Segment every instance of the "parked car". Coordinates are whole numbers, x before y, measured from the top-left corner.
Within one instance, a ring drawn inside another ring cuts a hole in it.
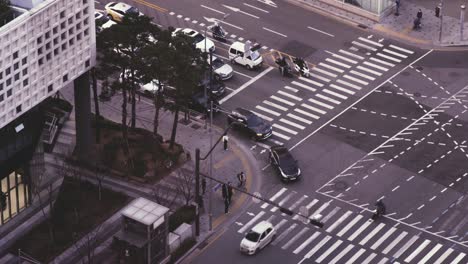
[[[95,18],[96,32],[99,33],[103,30],[112,26],[116,24],[117,23],[111,20],[102,13],[97,11],[95,11]]]
[[[229,49],[229,58],[231,61],[246,67],[246,68],[250,70],[256,68],[260,68],[263,63],[262,57],[258,51],[258,47],[251,48],[249,44],[243,43],[237,41],[232,44]]]
[[[143,15],[137,8],[121,2],[117,3],[118,2],[111,2],[105,5],[105,9],[109,18],[117,22],[122,22],[123,18],[127,15],[131,13],[135,13],[140,15],[141,16]]]
[[[207,52],[209,51],[214,52],[215,50],[215,46],[213,42],[197,31],[193,29],[187,28],[181,29],[183,28],[176,28],[172,34],[172,36],[176,36],[178,34],[183,34],[188,36],[193,39],[193,41],[195,45],[195,47],[203,52]]]
[[[236,121],[236,125],[244,129],[252,136],[257,140],[263,140],[271,137],[273,132],[272,125],[251,111],[243,108],[238,108],[227,115],[229,125],[230,124]]]
[[[240,244],[240,250],[241,252],[249,255],[253,255],[266,246],[275,239],[276,235],[276,231],[274,227],[270,222],[266,221],[261,221],[252,228],[246,235],[242,240]]]
[[[298,162],[293,157],[287,148],[283,146],[274,146],[270,148],[270,161],[272,166],[276,168],[279,172],[282,180],[286,181],[290,181],[297,180],[301,174],[301,170],[298,166]]]
[[[213,69],[214,77],[219,80],[226,80],[230,79],[233,75],[233,68],[229,65],[224,62],[221,58],[214,56],[212,56],[212,64],[211,64]],[[210,64],[210,60],[208,57],[208,64]]]
[[[204,92],[205,87],[206,88],[208,93],[210,93],[212,97],[218,98],[222,96],[225,92],[226,88],[224,83],[214,78],[211,82],[211,86],[210,83],[209,75],[205,75],[205,77],[200,81],[199,86],[198,85],[199,90]]]

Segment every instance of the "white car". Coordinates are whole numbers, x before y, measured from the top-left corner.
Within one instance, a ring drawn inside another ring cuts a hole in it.
[[[122,22],[123,18],[126,14],[127,15],[131,13],[138,13],[141,17],[143,14],[135,7],[133,7],[125,3],[109,2],[111,3],[109,3],[105,5],[105,9],[109,18],[117,22]]]
[[[109,28],[117,23],[111,20],[102,13],[97,11],[95,11],[95,16],[97,32],[99,33],[100,32],[104,29]]]
[[[233,75],[233,69],[230,65],[226,64],[223,60],[215,56],[212,56],[212,66],[215,77],[216,78],[220,80],[225,80],[230,79]],[[208,64],[210,63],[210,59],[208,57]]]
[[[246,235],[242,240],[240,244],[240,251],[249,255],[252,255],[256,253],[267,245],[275,239],[276,235],[276,231],[274,227],[270,222],[266,221],[262,221],[255,225]]]
[[[261,55],[256,48],[252,48],[248,42],[244,43],[236,41],[230,46],[229,51],[229,58],[231,61],[246,67],[247,69],[251,69],[258,68],[262,67],[263,59]]]
[[[183,29],[181,28],[176,28],[172,34],[173,37],[177,35],[178,34],[184,34],[190,37],[194,40],[195,46],[195,47],[203,52],[207,52],[209,51],[213,52],[215,51],[215,47],[214,42],[204,36],[200,33],[195,30],[188,28]],[[205,48],[206,45],[206,50]]]

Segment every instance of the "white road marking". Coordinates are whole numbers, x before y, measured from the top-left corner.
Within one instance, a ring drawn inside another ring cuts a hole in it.
[[[330,84],[330,87],[343,92],[347,93],[351,95],[355,94],[355,92],[344,88],[336,85],[334,84]]]
[[[376,46],[379,47],[383,47],[383,44],[376,42],[366,38],[360,37],[359,36],[359,40],[363,41]]]
[[[305,104],[301,104],[301,106],[313,111],[314,111],[321,114],[326,114],[326,111],[314,107],[304,103]],[[317,117],[316,119],[318,119]]]
[[[314,103],[321,106],[326,108],[329,109],[333,109],[334,107],[330,105],[324,103],[311,98],[308,99],[309,102]]]
[[[335,207],[333,210],[324,217],[321,220],[322,223],[325,223],[332,217],[340,210],[340,207]]]
[[[465,253],[461,253],[450,263],[453,264],[458,264],[466,255]]]
[[[352,255],[354,256],[350,258],[345,264],[350,264],[354,263],[354,261],[360,257],[366,250],[362,248],[354,255]]]
[[[447,257],[454,251],[452,248],[450,248],[442,254],[436,261],[436,262],[433,263],[435,264],[442,264]]]
[[[294,127],[298,128],[302,130],[306,128],[305,127],[296,123],[290,121],[286,119],[281,118],[279,121]]]
[[[412,251],[412,252],[405,260],[405,262],[410,262],[425,248],[430,242],[430,240],[426,239],[416,250]]]
[[[317,97],[329,102],[339,105],[338,104],[342,103],[340,101],[330,98],[321,94],[316,94]]]
[[[387,66],[393,67],[396,65],[389,62],[378,59],[374,57],[371,57],[370,60],[380,63]]]
[[[388,68],[382,67],[378,65],[365,61],[364,64],[383,71],[388,71]]]
[[[317,86],[322,87],[323,85],[324,84],[308,79],[303,77],[299,77],[300,80],[310,83]]]
[[[254,111],[250,111],[263,119],[268,120],[266,121],[272,122],[273,120],[273,118],[271,118],[267,116],[266,116]]]
[[[371,224],[374,222],[371,220],[369,220],[367,221],[354,232],[348,239],[350,241],[352,241],[363,231]]]
[[[309,125],[313,123],[313,122],[298,116],[290,113],[288,113],[287,116],[300,121]]]
[[[337,235],[338,236],[342,236],[353,226],[364,216],[361,215],[357,215],[356,217],[351,220],[352,221],[347,224],[349,225],[347,225],[341,230],[340,231]]]
[[[290,225],[287,229],[278,236],[275,241],[272,242],[272,245],[276,245],[280,242],[293,230],[294,230],[297,225],[295,222],[294,224]]]
[[[350,52],[340,49],[339,52],[343,54],[345,54],[352,57],[362,60],[365,58],[363,57]]]
[[[314,119],[319,119],[320,117],[316,115],[310,113],[297,108],[295,109],[294,110],[294,111],[302,114],[306,116],[310,117]],[[301,105],[304,106],[304,105],[305,104]]]
[[[331,236],[328,236],[328,235],[323,239],[313,248],[303,257],[309,259],[313,254],[314,254],[322,247],[331,239]]]
[[[375,242],[371,247],[372,250],[374,250],[382,244],[385,240],[386,239],[397,230],[395,227],[391,227],[388,231]]]
[[[329,58],[327,58],[326,61],[340,66],[348,69],[352,67],[348,65],[337,61]]]
[[[327,89],[324,89],[323,92],[327,93],[336,97],[346,100],[348,97],[335,92],[331,91]]]
[[[382,73],[372,70],[362,66],[357,66],[358,69],[371,73],[375,75],[380,76],[382,75]]]
[[[337,76],[337,75],[321,69],[317,67],[314,67],[310,70],[315,71],[321,73],[325,75],[327,75],[333,78],[336,78]]]
[[[336,221],[325,231],[329,233],[330,233],[339,225],[351,215],[353,213],[350,211],[348,211],[344,214]]]
[[[357,61],[353,60],[343,56],[330,52],[331,51],[325,51],[328,53],[332,55],[333,57],[338,58],[342,60],[346,61],[353,64],[357,64]]]
[[[361,87],[350,83],[340,79],[336,81],[338,82],[336,83],[340,83],[350,87],[357,90],[361,90],[362,89]]]
[[[269,11],[265,10],[255,6],[245,3],[242,3],[245,5],[252,8],[256,9],[265,13],[269,13]]]
[[[267,28],[265,27],[262,28],[267,31],[268,31],[283,37],[287,38],[287,35],[285,35],[281,33],[275,31]]]
[[[376,253],[372,253],[361,263],[364,264],[369,264],[377,255]]]
[[[276,92],[284,96],[288,97],[297,101],[302,101],[302,98],[292,95],[283,91],[279,90],[280,91]]]
[[[419,239],[419,236],[415,235],[402,247],[393,255],[393,257],[398,258],[415,242]]]
[[[243,233],[255,223],[258,219],[262,217],[265,213],[266,212],[262,211],[260,212],[253,218],[248,222],[240,229],[239,228],[238,233]]]
[[[310,229],[306,227],[307,228],[304,228],[287,242],[285,245],[283,245],[282,249],[286,250],[287,249],[296,241],[304,234],[310,230]]]
[[[338,263],[339,260],[351,250],[354,246],[354,245],[349,244],[351,245],[349,245],[331,260],[329,264],[334,264]]]
[[[424,258],[419,261],[418,264],[423,264],[427,263],[432,256],[443,246],[441,244],[437,244],[430,252],[426,254]]]
[[[311,73],[310,72],[310,77],[312,77],[320,80],[326,82],[330,82],[331,80],[327,78],[321,76],[317,74]]]
[[[413,54],[414,52],[397,46],[391,44],[391,45],[388,46],[394,49],[398,49],[397,50],[405,52],[409,54]]]
[[[291,87],[289,86],[285,86],[284,88],[294,92],[298,92],[300,90]]]
[[[317,259],[316,260],[317,263],[319,263],[323,261],[329,255],[340,245],[341,245],[343,241],[339,240],[338,240],[330,247]]]
[[[386,225],[384,223],[380,223],[377,227],[372,230],[366,237],[359,242],[359,244],[363,246],[374,236]]]
[[[311,236],[298,247],[293,251],[294,254],[298,254],[309,244],[316,238],[321,234],[318,232],[316,232]]]
[[[351,70],[350,73],[351,73],[358,76],[362,77],[371,81],[375,80],[375,78],[357,71]]]
[[[315,92],[316,90],[317,89],[308,86],[304,84],[294,81],[293,80],[292,84],[296,85],[310,91]]]
[[[272,126],[288,133],[295,135],[297,135],[297,132],[293,130],[287,128],[283,126],[279,125],[275,123],[275,124],[272,125]]]
[[[187,17],[186,16],[184,20],[187,21],[189,21],[191,19]]]
[[[226,13],[223,12],[213,8],[203,5],[200,6],[202,7],[212,11],[217,12],[217,13],[225,15]]]
[[[360,47],[370,50],[375,52],[376,51],[378,50],[374,48],[369,46],[356,41],[353,41],[352,44],[353,44]]]
[[[281,189],[268,200],[272,202],[273,202],[280,197],[283,193],[287,191],[287,188],[283,188]],[[262,209],[266,209],[264,208],[268,207],[269,203],[264,203],[261,207]]]
[[[324,63],[319,63],[319,67],[320,66],[333,70],[337,72],[342,73],[345,71],[338,68],[332,66]]]
[[[245,83],[240,87],[233,92],[229,94],[225,97],[220,100],[219,99],[219,104],[222,104],[237,94],[262,77],[275,68],[271,67],[269,67],[266,69],[258,75],[252,78],[252,79]]]
[[[273,111],[267,108],[257,105],[258,106],[254,107],[265,112],[271,114],[275,116],[280,116],[281,114],[275,111]]]
[[[389,60],[396,61],[394,62],[400,63],[401,61],[402,60],[386,55],[381,53],[377,53],[377,56],[379,56],[383,58],[385,58]]]
[[[283,111],[287,111],[289,109],[285,107],[284,107],[269,101],[265,100],[264,99],[263,103],[270,106],[274,107]]]
[[[360,80],[360,79],[345,74],[343,77],[345,78],[361,84],[364,85],[368,85],[368,82]]]
[[[406,55],[404,55],[400,53],[392,51],[387,49],[383,49],[383,52],[385,52],[399,57],[404,58],[408,58],[408,56]]]
[[[204,17],[204,19],[210,22],[217,21],[217,22],[225,24],[243,31],[244,29],[240,27],[229,23],[224,21],[225,20],[221,20],[214,18],[212,18]]]
[[[235,7],[234,7],[227,5],[222,4],[222,6],[223,6],[228,9],[234,12],[243,13],[241,14],[247,15],[254,18],[259,19],[259,17],[244,11],[239,8]]]
[[[335,37],[334,35],[318,29],[308,26],[307,28],[308,28],[317,32],[327,35],[331,37]]]
[[[287,220],[283,219],[276,225],[275,224],[275,229],[278,230],[280,229],[278,228],[281,228],[286,222],[287,224]]]
[[[285,140],[290,140],[290,137],[287,136],[282,134],[275,131],[273,131],[273,135],[274,135]]]
[[[277,101],[281,102],[290,106],[294,106],[296,104],[294,103],[281,98],[274,95],[273,95],[269,97]]]

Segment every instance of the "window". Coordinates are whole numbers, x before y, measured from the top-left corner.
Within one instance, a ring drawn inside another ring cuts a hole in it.
[[[42,48],[41,46],[39,49],[38,47],[38,55],[41,55],[43,53]]]
[[[14,76],[14,80],[16,81],[19,80],[20,76],[19,72],[18,74],[17,72]]]
[[[0,96],[0,102],[4,101],[4,96],[2,93]]]
[[[86,36],[89,35],[89,29],[85,29],[84,32],[85,37]]]
[[[25,74],[26,76],[28,72],[27,68],[24,68],[22,71],[23,77]]]
[[[58,26],[55,26],[53,29],[53,34],[57,34],[58,32]]]
[[[46,45],[46,50],[49,50],[51,47],[51,42],[48,42]]]
[[[50,35],[50,31],[48,31],[47,33],[46,31],[45,38],[48,39],[49,39],[51,34]]]
[[[90,66],[90,60],[89,59],[85,61],[85,66],[86,68]]]
[[[55,48],[57,49],[54,49],[54,55],[58,55],[59,53],[59,48]]]
[[[41,36],[37,38],[37,44],[41,44],[42,42],[42,37]]]
[[[40,65],[43,65],[43,58],[40,58],[38,61],[39,66]]]
[[[74,40],[72,37],[69,41],[69,44],[70,46],[74,44]]]
[[[72,24],[73,22],[73,17],[70,17],[68,20],[68,24]]]
[[[66,50],[67,48],[67,43],[63,43],[62,46],[62,51]]]
[[[4,90],[3,89],[3,83],[0,83],[0,91]]]
[[[12,94],[12,89],[11,89],[7,91],[7,97],[10,97]]]
[[[12,82],[10,77],[8,80],[7,78],[6,85],[7,87],[11,85]]]
[[[53,84],[50,84],[48,87],[48,92],[52,92],[53,90]]]
[[[63,82],[69,81],[68,80],[68,74],[65,74],[63,77]]]
[[[16,113],[20,113],[22,110],[22,106],[20,105],[19,104],[16,108]]]
[[[5,75],[9,75],[11,73],[11,69],[9,66],[7,69],[6,67],[5,74]]]
[[[4,73],[0,72],[0,80],[3,78],[3,74]]]
[[[17,59],[18,57],[18,51],[17,51],[13,53],[13,59]]]
[[[65,11],[61,11],[60,14],[60,18],[64,18],[65,16]]]
[[[27,62],[27,57],[24,57],[22,60],[22,65],[25,65]]]
[[[49,61],[51,58],[51,53],[48,53],[46,56],[46,60]]]
[[[17,63],[14,63],[14,70],[17,70],[19,67],[19,62],[15,62]]]
[[[57,38],[54,38],[53,43],[54,41],[54,45],[58,45],[59,41],[59,37],[55,37]]]
[[[66,32],[65,32],[61,34],[61,40],[65,40],[66,38]]]
[[[61,29],[65,29],[66,25],[66,22],[62,22],[60,25]]]
[[[28,83],[28,78],[27,78],[23,80],[23,86],[27,86],[29,82]]]

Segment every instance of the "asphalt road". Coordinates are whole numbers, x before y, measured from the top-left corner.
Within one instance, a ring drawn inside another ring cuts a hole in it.
[[[468,90],[468,69],[467,52],[429,51],[406,45],[371,33],[354,25],[345,24],[285,2],[247,0],[234,3],[226,1],[137,1],[132,3],[162,26],[189,27],[202,31],[208,23],[205,18],[220,18],[225,14],[230,13],[223,26],[229,33],[231,39],[227,44],[216,42],[216,55],[226,58],[229,42],[250,40],[261,45],[266,65],[257,71],[249,71],[237,65],[233,66],[236,73],[226,84],[229,90],[221,106],[226,110],[243,107],[253,110],[273,124],[275,133],[271,139],[257,143],[236,131],[232,133],[250,147],[260,163],[265,165],[263,175],[258,175],[262,182],[260,193],[281,206],[297,212],[302,209],[308,215],[322,214],[323,230],[302,222],[301,218],[284,215],[275,207],[261,203],[252,205],[235,218],[215,242],[205,247],[193,263],[213,263],[221,260],[227,263],[273,262],[278,263],[384,263],[394,261],[402,263],[468,263],[468,200],[464,198],[468,190],[467,133],[466,94]],[[260,220],[270,220],[279,231],[279,236],[271,245],[254,257],[242,256],[238,249],[240,241],[245,232]],[[301,166],[303,174],[301,181],[286,184],[281,182],[277,174],[268,164],[267,148],[278,143],[289,147]],[[278,50],[286,54],[305,57],[311,66],[313,75],[309,78],[282,78],[272,63],[272,50]],[[387,217],[376,222],[369,220],[375,201],[383,198],[387,208]],[[225,116],[219,114],[215,119],[216,125],[225,126]]]

